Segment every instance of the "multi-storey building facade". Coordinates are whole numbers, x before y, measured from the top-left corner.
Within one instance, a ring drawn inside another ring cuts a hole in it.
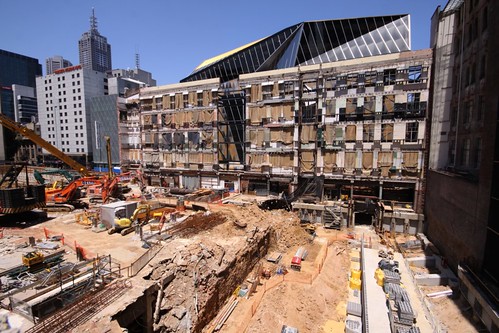
[[[476,316],[480,318],[491,332],[497,332],[499,325],[497,290],[499,274],[496,258],[499,248],[499,160],[498,91],[496,83],[499,67],[494,60],[498,58],[499,26],[492,23],[496,13],[499,13],[498,1],[478,0],[450,0],[442,11],[437,10],[433,17],[432,45],[434,52],[433,105],[431,119],[431,145],[429,163],[426,214],[428,237],[442,252],[450,266],[458,271],[461,282],[461,290],[470,303]]]
[[[14,120],[19,120],[19,114],[16,114],[15,105],[15,97],[13,91],[12,84],[35,88],[35,77],[42,74],[42,68],[37,59],[3,50],[0,50],[0,112],[8,116]],[[0,125],[0,160],[12,159],[16,152],[18,146],[11,144],[5,144],[14,140],[15,134],[8,130],[6,130]]]
[[[97,21],[94,10],[93,8],[90,20],[91,25],[89,31],[82,34],[78,44],[79,48],[79,59],[80,65],[84,68],[101,72],[105,72],[112,69],[111,46],[107,41],[107,38],[100,34],[97,28]]]
[[[65,153],[84,162],[92,161],[92,145],[90,141],[94,136],[91,130],[89,103],[90,97],[107,95],[107,84],[105,74],[101,72],[85,69],[79,65],[55,71],[53,74],[37,77],[37,88],[39,119],[42,137]]]
[[[308,53],[309,58],[297,66],[287,50],[280,50],[283,61],[265,59],[265,52],[258,54],[273,44],[266,40],[206,62],[180,84],[140,89],[140,105],[129,107],[128,114],[140,123],[140,145],[128,150],[129,158],[137,168],[139,159],[149,183],[190,189],[202,187],[223,186],[237,191],[257,193],[291,193],[313,180],[320,179],[318,193],[332,199],[353,194],[403,202],[418,211],[422,211],[426,144],[425,139],[431,50],[396,52],[396,45],[411,45],[408,41],[388,33],[398,41],[384,43],[395,48],[380,55],[369,56],[368,47],[377,47],[364,36],[355,36],[367,44],[345,42],[343,46],[321,40],[321,34],[310,34],[310,27],[304,24],[289,30],[288,38],[294,40],[294,50],[302,36],[308,34],[308,42],[332,47],[332,51],[323,47],[322,54]],[[236,78],[233,70],[239,67],[238,61],[255,65],[259,61],[271,70],[242,70]],[[338,22],[314,23],[323,25],[323,35]],[[286,29],[268,38],[281,37]],[[399,24],[403,25],[404,17],[395,17]],[[222,76],[204,80],[196,77]],[[275,69],[285,61],[289,65]],[[268,62],[276,64],[273,70]]]
[[[46,75],[54,73],[54,71],[59,70],[59,69],[73,66],[73,65],[70,61],[65,59],[61,56],[54,56],[46,59]]]

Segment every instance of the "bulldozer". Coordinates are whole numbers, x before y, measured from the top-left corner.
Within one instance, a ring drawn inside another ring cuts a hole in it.
[[[45,257],[43,253],[36,251],[32,251],[22,255],[22,264],[28,268],[33,266],[44,262],[45,261]]]

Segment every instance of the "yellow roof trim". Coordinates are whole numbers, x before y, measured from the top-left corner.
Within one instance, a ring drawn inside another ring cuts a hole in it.
[[[231,55],[236,53],[241,50],[249,47],[268,37],[266,37],[249,43],[234,49],[221,54],[208,59],[203,61],[203,62],[194,69],[194,71],[212,64],[218,61]]]

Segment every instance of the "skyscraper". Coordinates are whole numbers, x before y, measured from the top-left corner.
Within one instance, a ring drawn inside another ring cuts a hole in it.
[[[46,59],[46,75],[51,74],[55,71],[59,69],[73,66],[73,65],[70,61],[65,59],[61,56],[56,55],[56,56],[51,57]]]
[[[92,9],[92,15],[90,18],[90,30],[84,33],[79,41],[79,61],[83,68],[101,72],[105,72],[112,69],[111,54],[111,46],[107,42],[107,38],[101,35],[100,34],[97,29],[97,21],[94,9]]]

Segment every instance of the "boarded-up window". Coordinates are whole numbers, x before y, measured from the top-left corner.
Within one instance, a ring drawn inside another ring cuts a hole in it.
[[[335,140],[335,127],[332,125],[326,125],[324,135],[324,139],[327,145],[332,145],[334,140]]]
[[[272,96],[274,97],[278,97],[279,95],[279,83],[277,82],[275,82],[273,86]]]
[[[293,154],[270,154],[269,157],[269,161],[272,166],[278,168],[289,168],[293,167]]]
[[[266,108],[260,107],[250,107],[249,110],[251,123],[254,124],[259,124],[262,120],[262,118],[266,118]]]
[[[202,131],[201,134],[201,143],[203,150],[204,148],[211,149],[213,145],[213,132]]]
[[[202,163],[209,164],[213,164],[214,158],[213,154],[211,153],[203,153],[202,156]]]
[[[183,97],[182,93],[178,93],[176,94],[175,95],[175,109],[178,109],[183,108]]]
[[[204,90],[203,93],[203,106],[207,107],[212,102],[212,98],[211,91],[207,90]]]
[[[264,131],[262,130],[250,130],[250,142],[258,147],[260,147],[263,145],[264,139]]]
[[[364,115],[368,116],[370,115],[374,115],[375,111],[376,103],[376,97],[374,96],[366,96],[364,100]]]
[[[281,116],[282,110],[282,106],[280,105],[274,105],[270,107],[271,111],[271,116],[272,120],[277,121]]]
[[[293,104],[284,104],[283,107],[283,116],[285,119],[286,120],[293,120],[294,118],[294,108]]]
[[[161,125],[164,127],[170,127],[172,120],[172,114],[162,114],[161,117]]]
[[[356,156],[356,152],[346,152],[345,155],[345,165],[344,167],[346,172],[353,172],[353,171],[355,168]]]
[[[249,157],[249,161],[248,163],[252,169],[256,169],[260,168],[263,163],[264,165],[265,159],[266,154],[250,154]]]
[[[406,169],[417,169],[418,163],[418,152],[403,152],[403,168]]]
[[[302,151],[301,155],[300,156],[300,170],[303,172],[310,172],[314,171],[315,163],[314,151]]]
[[[316,140],[317,135],[317,131],[314,125],[302,125],[301,137],[300,138],[302,143],[306,144],[311,142],[315,142]]]
[[[348,142],[352,142],[356,140],[356,126],[354,125],[347,125],[346,128],[345,141]]]
[[[381,139],[382,142],[391,142],[393,139],[393,124],[382,124],[382,128]]]
[[[163,157],[165,165],[166,166],[171,166],[173,161],[173,154],[169,153],[165,153],[164,155],[163,153]]]
[[[364,124],[363,127],[363,141],[366,142],[373,142],[374,140],[374,124]]]
[[[381,171],[381,175],[385,177],[387,177],[389,173],[389,169],[392,167],[393,163],[393,152],[379,152],[378,155],[378,167]]]
[[[200,155],[202,154],[198,153],[194,153],[193,152],[189,153],[189,163],[198,163],[202,162],[200,160]]]
[[[354,114],[356,113],[357,103],[357,98],[347,98],[346,103],[346,114]]]
[[[333,116],[335,115],[336,101],[337,100],[332,99],[330,100],[326,100],[326,116]]]
[[[373,166],[373,152],[365,152],[365,150],[362,154],[362,168],[365,170],[371,170]]]
[[[294,129],[292,128],[285,128],[287,129],[283,129],[281,133],[282,137],[282,143],[286,145],[292,144],[293,142],[293,133]]]
[[[337,166],[336,162],[337,154],[336,152],[326,151],[323,156],[324,172],[326,173],[330,173],[336,170]]]
[[[260,84],[253,84],[251,87],[251,102],[255,102],[263,100],[262,99],[262,88]]]
[[[384,96],[383,97],[383,113],[392,113],[394,112],[395,96],[396,95],[386,95]]]
[[[197,103],[197,93],[194,91],[190,91],[188,95],[188,105],[189,103],[191,107],[195,106]]]

